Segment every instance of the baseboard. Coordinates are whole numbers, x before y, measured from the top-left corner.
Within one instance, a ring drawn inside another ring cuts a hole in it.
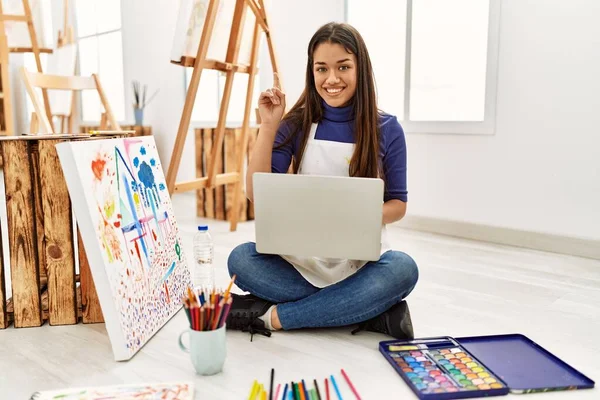
[[[525,248],[600,260],[600,241],[566,236],[535,232],[463,222],[428,217],[407,215],[401,221],[392,225],[407,229],[429,232],[468,239],[477,240]]]

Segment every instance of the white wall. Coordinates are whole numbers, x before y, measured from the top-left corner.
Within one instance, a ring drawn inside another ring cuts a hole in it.
[[[498,88],[497,124],[495,136],[425,135],[408,135],[409,175],[409,214],[531,231],[600,240],[600,23],[600,2],[593,0],[505,0],[502,12]]]
[[[131,82],[135,80],[148,84],[148,92],[152,93],[159,88],[159,92],[145,110],[144,125],[151,125],[166,175],[185,100],[185,68],[170,63],[170,54],[178,11],[178,3],[171,0],[122,0],[122,25],[126,98],[126,106],[133,103],[132,97]],[[178,174],[180,179],[192,179],[195,175],[193,132],[189,132]],[[128,120],[133,121],[133,109],[127,108]]]

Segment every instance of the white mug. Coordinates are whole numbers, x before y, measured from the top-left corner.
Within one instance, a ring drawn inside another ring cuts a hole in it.
[[[197,373],[201,375],[213,375],[222,371],[226,356],[226,329],[225,324],[220,328],[215,330],[205,331],[198,331],[189,329],[182,332],[179,336],[179,345],[182,350],[190,354],[191,361]],[[189,334],[190,347],[185,346],[183,342],[183,335]]]

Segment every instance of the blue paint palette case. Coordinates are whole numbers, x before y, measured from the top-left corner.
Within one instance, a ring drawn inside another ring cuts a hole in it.
[[[421,400],[435,400],[498,396],[514,393],[590,388],[594,387],[594,382],[521,334],[463,338],[441,337],[418,339],[407,341],[380,341],[379,350]]]

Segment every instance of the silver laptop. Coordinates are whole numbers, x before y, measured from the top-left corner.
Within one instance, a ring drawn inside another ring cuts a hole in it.
[[[380,258],[384,184],[381,179],[338,177],[269,173],[254,173],[253,182],[256,240],[256,248],[259,253],[329,258],[336,258],[375,261]]]

